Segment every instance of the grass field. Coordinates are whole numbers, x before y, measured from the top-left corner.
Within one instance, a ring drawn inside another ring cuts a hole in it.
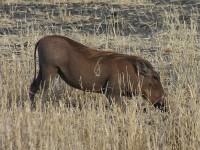
[[[119,1],[100,1],[76,0],[76,4],[71,0],[66,2],[53,0],[44,0],[30,3],[24,0],[20,0],[16,3],[11,0],[1,0],[0,9],[0,149],[4,150],[13,149],[18,149],[22,150],[33,149],[51,150],[55,149],[72,150],[171,150],[198,150],[200,147],[200,106],[199,102],[200,92],[200,61],[199,4],[188,4],[160,3],[156,4],[150,1],[144,0],[128,0],[123,3]],[[55,83],[51,86],[51,99],[48,103],[48,107],[44,110],[41,110],[41,92],[36,95],[37,107],[36,111],[30,111],[29,91],[29,87],[32,81],[34,73],[34,61],[33,56],[35,43],[42,37],[50,34],[57,34],[67,36],[90,47],[100,50],[109,50],[132,55],[138,55],[147,59],[155,66],[156,70],[160,72],[162,84],[167,94],[166,98],[170,109],[169,112],[163,113],[153,107],[139,96],[132,100],[127,100],[128,105],[125,113],[119,112],[116,105],[112,110],[104,108],[106,102],[106,98],[103,94],[87,93],[71,88],[58,78]],[[148,110],[145,114],[143,111],[144,107]]]

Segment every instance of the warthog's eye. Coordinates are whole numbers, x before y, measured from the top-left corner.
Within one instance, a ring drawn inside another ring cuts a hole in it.
[[[159,81],[160,81],[160,77],[157,75],[158,76],[153,76],[153,79]]]

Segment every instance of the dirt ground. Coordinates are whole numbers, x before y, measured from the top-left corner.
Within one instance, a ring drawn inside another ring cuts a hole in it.
[[[61,29],[65,32],[69,32],[74,29],[76,29],[80,32],[100,34],[105,33],[113,32],[116,34],[124,36],[133,35],[139,35],[145,37],[149,36],[153,37],[155,33],[163,29],[167,28],[163,23],[165,16],[165,12],[172,11],[172,12],[176,11],[180,14],[179,17],[179,21],[183,23],[190,24],[191,14],[193,12],[200,9],[200,4],[196,3],[187,3],[182,5],[178,4],[177,5],[173,4],[173,7],[169,6],[172,4],[164,4],[156,3],[153,5],[127,5],[111,4],[100,2],[102,3],[89,2],[91,3],[69,3],[49,4],[29,3],[7,4],[0,4],[0,24],[1,22],[0,31],[0,35],[8,34],[12,34],[17,35],[24,29],[28,27],[34,27],[34,29],[48,29],[53,33]],[[195,6],[197,9],[194,10]]]

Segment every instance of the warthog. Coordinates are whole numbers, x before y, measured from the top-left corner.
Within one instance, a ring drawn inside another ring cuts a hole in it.
[[[156,107],[162,108],[164,105],[164,92],[163,88],[161,84],[159,75],[153,68],[149,61],[137,56],[115,53],[117,52],[100,51],[93,49],[74,41],[64,36],[53,35],[44,37],[38,41],[35,47],[34,57],[35,65],[35,74],[34,79],[30,87],[30,98],[32,103],[32,108],[35,108],[35,104],[34,97],[36,93],[40,87],[44,90],[43,97],[46,95],[50,80],[51,80],[58,74],[66,83],[75,88],[85,91],[90,91],[99,93],[101,92],[105,94],[108,99],[112,102],[114,101],[117,104],[121,105],[122,101],[121,96],[132,96],[139,93],[146,99],[147,99]],[[36,79],[36,50],[38,47],[39,63],[39,72]]]

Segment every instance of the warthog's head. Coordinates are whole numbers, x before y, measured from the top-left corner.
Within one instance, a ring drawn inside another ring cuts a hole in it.
[[[137,67],[140,85],[139,87],[141,91],[143,97],[148,100],[156,107],[157,107],[162,110],[164,109],[165,100],[164,97],[164,90],[161,83],[159,74],[155,71],[149,62],[143,63],[145,62],[141,62],[137,64]]]

